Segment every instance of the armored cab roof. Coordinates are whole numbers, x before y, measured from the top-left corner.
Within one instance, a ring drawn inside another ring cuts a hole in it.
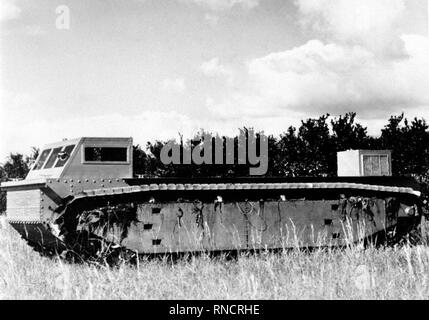
[[[132,138],[113,138],[91,137],[83,137],[52,143],[44,146],[27,176],[25,180],[30,180],[52,178],[60,179],[61,178],[88,178],[86,179],[103,177],[120,178],[125,178],[132,177]]]

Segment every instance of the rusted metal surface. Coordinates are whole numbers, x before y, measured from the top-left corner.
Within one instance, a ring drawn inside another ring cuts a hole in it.
[[[294,248],[298,247],[343,246],[353,242],[384,234],[398,225],[399,218],[407,219],[412,224],[418,213],[418,191],[410,187],[341,182],[306,182],[234,183],[173,183],[129,185],[120,180],[121,186],[110,188],[86,189],[58,200],[58,194],[64,194],[64,182],[48,182],[46,187],[32,191],[42,196],[37,199],[45,212],[38,221],[34,212],[17,220],[15,215],[8,216],[16,230],[32,244],[53,252],[72,252],[86,259],[90,257],[105,257],[122,250],[142,254],[230,250]],[[34,206],[34,197],[22,197],[21,202],[32,198],[26,206]]]
[[[269,249],[326,246],[341,246],[380,235],[396,227],[399,218],[408,219],[412,224],[418,214],[416,197],[413,192],[396,193],[396,197],[392,197],[393,190],[372,187],[367,192],[373,192],[374,196],[362,196],[360,188],[346,190],[348,195],[343,194],[345,186],[340,184],[327,188],[311,199],[287,199],[293,190],[293,195],[315,192],[312,188],[305,189],[298,185],[293,189],[285,189],[262,185],[239,185],[202,187],[188,186],[184,190],[171,189],[166,186],[137,187],[135,186],[112,192],[100,192],[96,190],[91,194],[79,196],[70,201],[62,214],[60,227],[67,243],[67,237],[76,238],[81,231],[92,235],[96,238],[141,254],[228,250]],[[79,218],[70,219],[71,215]]]
[[[421,192],[418,185],[413,178],[389,177],[280,178],[232,178],[132,179],[132,139],[82,138],[54,144],[47,147],[46,158],[37,170],[33,169],[28,180],[1,184],[8,193],[7,219],[22,236],[38,250],[77,256],[83,260],[92,258],[103,259],[125,253],[126,255],[205,251],[276,249],[287,248],[329,246],[344,246],[356,241],[382,238],[393,233],[397,236],[408,233],[422,214]],[[94,153],[98,148],[121,148],[124,153],[120,161],[103,161],[102,155]],[[55,152],[66,149],[71,144],[69,156],[55,159]],[[91,157],[86,157],[86,148],[92,152]]]
[[[51,229],[48,225],[38,222],[34,222],[24,221],[26,222],[9,221],[10,224],[21,236],[24,239],[37,251],[46,254],[51,255],[55,255],[60,253],[68,247],[58,238],[54,235],[55,231]]]

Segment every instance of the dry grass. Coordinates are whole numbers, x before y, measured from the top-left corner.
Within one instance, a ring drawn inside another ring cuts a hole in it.
[[[203,256],[181,261],[174,264],[161,260],[142,261],[136,266],[124,266],[113,268],[67,264],[59,260],[40,257],[9,227],[0,227],[0,299],[425,299],[429,298],[429,247],[424,246],[412,247],[408,246],[380,249],[371,248],[364,250],[355,247],[344,250],[319,250],[310,254],[297,251],[280,254],[267,253],[258,255],[244,256],[228,261],[222,258],[211,259]]]

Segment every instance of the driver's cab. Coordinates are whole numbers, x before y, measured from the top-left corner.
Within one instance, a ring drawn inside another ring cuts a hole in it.
[[[84,137],[70,140],[65,140],[44,146],[34,163],[25,180],[48,179],[73,178],[98,178],[102,177],[123,178],[132,178],[132,138],[100,138]]]

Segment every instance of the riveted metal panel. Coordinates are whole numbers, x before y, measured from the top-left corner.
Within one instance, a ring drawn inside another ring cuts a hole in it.
[[[381,231],[393,224],[385,222],[385,199],[350,197],[349,199],[319,200],[292,200],[288,201],[270,200],[226,202],[214,202],[186,201],[162,203],[143,203],[138,205],[136,221],[129,226],[126,236],[121,242],[122,230],[110,230],[109,242],[115,240],[130,249],[142,253],[191,252],[204,250],[215,251],[219,250],[268,249],[328,246],[338,246],[364,239]]]
[[[6,216],[9,221],[20,221],[33,222],[40,221],[41,203],[41,191],[38,189],[34,190],[26,190],[8,191],[7,196],[7,207]]]

